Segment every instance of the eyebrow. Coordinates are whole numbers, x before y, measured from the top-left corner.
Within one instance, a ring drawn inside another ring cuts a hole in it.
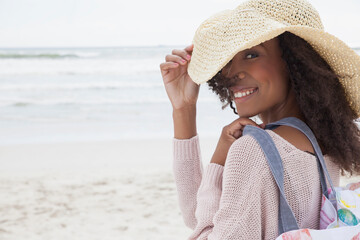
[[[265,52],[266,51],[267,52],[268,51],[266,46],[265,48],[265,45],[262,43],[261,43],[256,46],[258,46],[263,48]],[[255,47],[255,46],[254,45],[254,47]]]

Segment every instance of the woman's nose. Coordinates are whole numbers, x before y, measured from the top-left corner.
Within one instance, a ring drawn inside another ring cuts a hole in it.
[[[245,73],[240,69],[236,67],[235,68],[234,61],[232,60],[222,69],[222,73],[225,77],[230,78],[236,77],[234,76],[237,75],[237,77],[241,79],[245,78]]]

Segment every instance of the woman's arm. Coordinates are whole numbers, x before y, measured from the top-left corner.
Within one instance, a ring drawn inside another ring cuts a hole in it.
[[[196,105],[191,105],[178,109],[173,109],[173,114],[174,134],[174,138],[177,139],[189,139],[197,135],[196,122]]]
[[[215,213],[218,209],[218,206],[221,194],[221,186],[223,166],[211,163],[204,172],[201,160],[201,155],[198,135],[190,139],[183,140],[173,139],[174,155],[173,170],[177,189],[179,205],[185,223],[190,229],[195,229],[197,222],[195,217],[195,213],[197,206],[197,196],[201,181],[204,177],[214,183],[213,186],[208,186],[207,191],[207,197],[211,199],[212,206],[211,213]]]
[[[174,163],[173,168],[178,195],[179,204],[185,224],[193,230],[198,222],[195,216],[196,209],[206,208],[207,214],[205,218],[212,219],[219,208],[219,204],[222,191],[222,174],[227,154],[232,143],[242,135],[242,126],[249,125],[259,126],[254,122],[246,118],[238,118],[230,124],[224,127],[215,151],[210,163],[203,174],[203,170],[200,153],[199,140],[197,135],[188,140],[174,139]],[[184,126],[184,130],[178,132],[193,134],[189,129],[195,125],[195,116],[193,119],[193,126],[187,117],[184,122],[174,118],[175,134],[175,136],[180,127]],[[198,206],[198,202],[203,202],[207,206]],[[175,125],[175,121],[179,121],[179,125]],[[200,201],[199,196],[205,201]],[[185,116],[191,116],[189,113]]]
[[[262,201],[267,201],[266,197],[262,196],[269,189],[266,189],[271,183],[262,182],[261,176],[266,169],[266,161],[260,147],[254,139],[248,135],[237,140],[231,147],[224,167],[212,163],[205,169],[201,183],[198,191],[196,200],[197,206],[195,214],[196,224],[195,228],[189,239],[212,239],[216,240],[247,239],[262,239],[262,211],[261,207]],[[224,175],[221,181],[220,175]]]

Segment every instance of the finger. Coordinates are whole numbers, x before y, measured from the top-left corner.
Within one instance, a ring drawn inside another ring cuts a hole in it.
[[[229,125],[230,127],[231,128],[236,129],[240,129],[244,127],[246,125],[258,126],[255,122],[250,119],[246,118],[239,118],[235,120]]]
[[[250,125],[254,126],[259,127],[255,122],[249,119],[245,118],[239,118],[235,120],[232,123],[227,126],[227,131],[232,135],[235,137],[235,132],[240,131],[241,131],[241,136],[243,130],[246,125]]]
[[[189,54],[187,51],[183,50],[174,49],[172,52],[173,55],[176,55],[182,57],[183,59],[190,60],[191,58],[190,52]]]
[[[233,133],[233,137],[237,139],[241,136],[242,136],[242,130],[238,130]]]
[[[161,63],[160,66],[161,71],[166,71],[170,69],[176,68],[180,65],[178,63],[170,62],[164,62],[166,63]]]
[[[250,125],[258,127],[262,127],[254,121],[250,119],[246,118],[240,118],[236,120],[238,121],[238,122],[244,126],[246,125]]]
[[[191,54],[193,52],[194,44],[190,44],[192,45],[187,46],[184,50]]]
[[[176,62],[182,65],[184,65],[188,62],[186,60],[179,56],[175,55],[167,55],[165,58],[166,62]]]

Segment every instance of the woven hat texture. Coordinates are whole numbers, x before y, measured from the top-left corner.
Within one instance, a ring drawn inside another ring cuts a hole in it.
[[[247,49],[269,40],[281,34],[286,31],[290,32],[306,40],[320,55],[330,66],[335,73],[345,77],[339,79],[345,89],[350,106],[357,112],[358,117],[360,117],[360,56],[342,41],[336,37],[324,31],[324,28],[319,15],[315,8],[311,4],[304,0],[250,0],[240,5],[236,8],[232,10],[226,10],[212,16],[206,20],[198,27],[193,40],[194,48],[191,60],[188,67],[188,72],[193,81],[198,84],[204,83],[209,80],[214,76],[240,51]]]

